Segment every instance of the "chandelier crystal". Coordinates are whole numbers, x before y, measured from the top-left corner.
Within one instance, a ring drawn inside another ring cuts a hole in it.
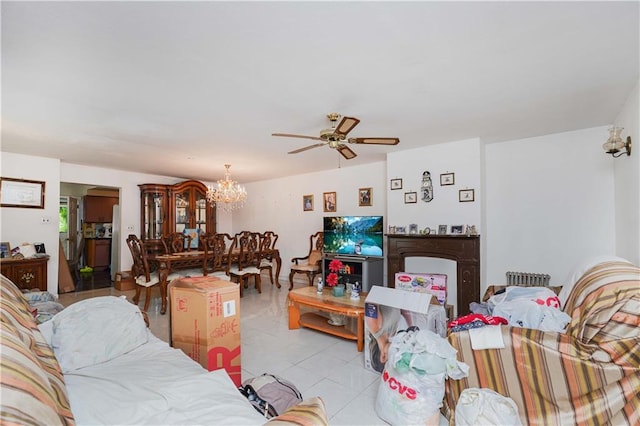
[[[231,166],[230,164],[225,164],[226,169],[224,179],[217,180],[217,187],[210,185],[207,190],[206,197],[207,201],[219,208],[221,208],[225,211],[230,211],[236,208],[242,207],[247,197],[247,193],[244,187],[237,182],[231,179],[229,170]]]

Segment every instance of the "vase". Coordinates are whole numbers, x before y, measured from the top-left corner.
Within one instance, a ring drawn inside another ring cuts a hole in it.
[[[332,292],[333,296],[337,297],[341,297],[344,296],[345,286],[342,284],[338,284],[332,288]]]
[[[345,318],[343,315],[331,312],[329,312],[330,319],[328,321],[329,324],[335,326],[343,326],[345,323]]]

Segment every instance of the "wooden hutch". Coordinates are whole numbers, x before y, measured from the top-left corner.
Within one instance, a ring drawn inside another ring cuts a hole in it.
[[[206,201],[207,188],[203,183],[193,180],[188,180],[174,185],[152,184],[143,184],[139,185],[141,193],[141,237],[148,245],[150,251],[159,252],[163,250],[161,241],[162,237],[175,232],[182,232],[186,229],[198,229],[200,233],[207,232],[211,233],[216,231],[216,208]]]

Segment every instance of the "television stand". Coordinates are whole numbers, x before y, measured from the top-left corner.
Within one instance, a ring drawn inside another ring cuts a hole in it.
[[[341,284],[360,282],[362,292],[369,292],[371,287],[375,285],[383,286],[384,266],[384,258],[380,257],[376,257],[332,254],[325,254],[323,261],[323,277],[325,284],[328,273],[330,273],[329,268],[329,263],[334,259],[340,260],[345,265],[345,269],[349,269],[349,273],[341,273]]]

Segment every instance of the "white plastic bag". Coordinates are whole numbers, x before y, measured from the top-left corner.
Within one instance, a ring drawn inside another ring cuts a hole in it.
[[[468,374],[469,366],[456,360],[456,351],[447,340],[428,330],[400,332],[392,338],[389,350],[389,358],[382,373],[375,406],[376,412],[380,418],[393,425],[431,424],[438,421],[440,408],[444,397],[444,381],[447,377],[462,378]]]

